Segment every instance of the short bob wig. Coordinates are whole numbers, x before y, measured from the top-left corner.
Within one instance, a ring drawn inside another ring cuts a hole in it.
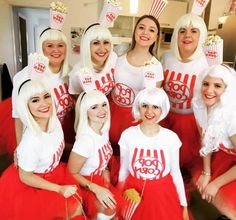
[[[67,76],[70,70],[68,59],[68,42],[66,37],[64,33],[61,31],[55,29],[51,29],[49,28],[45,30],[41,33],[38,43],[38,47],[37,49],[38,53],[43,54],[43,43],[48,40],[62,40],[66,45],[66,53],[62,68],[61,69],[61,76],[63,77]]]
[[[83,63],[83,66],[88,68],[92,70],[94,69],[95,65],[92,61],[91,56],[90,45],[91,41],[96,40],[106,40],[110,42],[111,44],[111,50],[109,55],[104,66],[104,71],[109,71],[110,62],[112,54],[113,49],[112,36],[110,31],[105,27],[97,23],[94,24],[89,26],[84,32],[81,39],[81,46],[80,50],[81,54],[81,59]]]
[[[77,138],[81,135],[87,133],[87,131],[89,127],[88,115],[88,111],[93,105],[100,104],[105,102],[107,104],[108,110],[108,116],[106,121],[103,126],[102,131],[102,133],[108,132],[110,127],[110,109],[108,100],[105,94],[104,95],[101,91],[95,90],[91,90],[93,91],[86,92],[82,92],[80,95],[77,100],[75,109],[76,113],[74,127],[76,134],[76,138]]]
[[[176,23],[172,36],[171,43],[171,49],[178,60],[182,60],[182,59],[179,52],[178,43],[178,34],[180,29],[183,28],[189,27],[191,26],[198,29],[200,33],[200,35],[198,45],[196,49],[192,55],[187,59],[192,60],[193,60],[198,58],[203,55],[204,55],[203,49],[202,48],[203,44],[207,37],[207,29],[204,21],[200,16],[190,13],[188,14],[186,14],[179,18],[179,19]]]
[[[37,134],[41,134],[42,130],[37,122],[34,118],[29,109],[28,104],[30,100],[30,98],[37,94],[45,92],[51,93],[50,89],[47,87],[45,83],[33,80],[28,80],[27,82],[23,82],[21,87],[20,88],[18,96],[16,102],[16,107],[19,114],[20,119],[26,127],[28,127],[33,133]],[[52,98],[52,107],[53,109],[52,114],[49,120],[48,129],[47,133],[53,131],[55,127],[55,123],[57,119],[56,112],[53,100],[53,96]]]
[[[155,105],[161,108],[162,111],[159,120],[155,123],[157,123],[166,117],[170,109],[170,105],[168,96],[167,95],[163,89],[157,88],[147,88],[145,89],[140,91],[136,97],[132,108],[132,113],[136,121],[140,119],[140,110],[139,110],[142,105],[142,104]]]

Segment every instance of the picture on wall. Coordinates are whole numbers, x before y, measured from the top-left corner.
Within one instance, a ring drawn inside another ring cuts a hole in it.
[[[80,45],[81,39],[84,29],[85,28],[79,27],[71,27],[71,42],[72,52],[76,54],[79,54],[80,52]]]

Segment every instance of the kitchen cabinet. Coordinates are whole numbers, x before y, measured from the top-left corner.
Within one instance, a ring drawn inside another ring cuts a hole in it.
[[[139,0],[139,6],[138,13],[135,15],[131,15],[129,11],[129,1],[125,0],[121,0],[122,11],[118,17],[109,29],[111,31],[113,38],[114,44],[119,44],[123,42],[127,43],[131,42],[132,34],[134,26],[138,18],[143,15],[148,13],[151,7],[153,0]],[[164,28],[173,29],[175,25],[175,23],[182,15],[186,14],[187,10],[187,3],[185,2],[173,1],[169,1],[166,7],[162,13],[159,18],[160,25],[162,29]]]

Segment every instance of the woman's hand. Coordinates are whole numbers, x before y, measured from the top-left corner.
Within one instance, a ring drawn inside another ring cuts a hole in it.
[[[66,198],[67,198],[75,194],[77,190],[77,186],[75,185],[60,185],[59,192],[59,193],[65,197]]]
[[[99,186],[99,185],[92,183],[91,182],[89,189],[90,187],[90,189],[96,196],[99,202],[106,208],[115,209],[116,205],[116,202],[113,195],[107,188]]]
[[[196,183],[197,188],[200,193],[201,195],[208,184],[211,178],[211,176],[209,176],[201,174]]]
[[[219,189],[219,188],[215,182],[213,180],[212,182],[208,184],[202,194],[202,199],[205,199],[208,203],[209,201],[209,203],[214,201],[216,195]]]

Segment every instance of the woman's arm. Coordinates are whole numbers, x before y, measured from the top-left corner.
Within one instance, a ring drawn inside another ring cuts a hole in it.
[[[23,129],[23,124],[19,118],[15,118],[15,125],[16,139],[16,140],[18,146],[20,142],[22,137]]]
[[[62,195],[66,198],[76,193],[77,187],[74,185],[59,185],[48,181],[36,175],[32,172],[27,172],[20,168],[19,169],[19,177],[22,182],[29,186],[41,189],[52,191],[56,192]]]
[[[210,182],[211,176],[211,154],[209,154],[204,157],[203,158],[203,169],[201,174],[198,179],[196,183],[197,188],[201,194],[202,194],[205,188],[208,184]]]
[[[112,194],[107,188],[103,187],[100,186],[90,181],[84,177],[80,174],[80,171],[82,168],[87,159],[87,158],[80,155],[74,152],[71,152],[68,163],[68,168],[70,172],[79,183],[81,187],[87,188],[89,190],[95,194],[98,200],[105,208],[110,207],[108,208],[114,209],[116,206],[116,202]]]
[[[208,201],[208,202],[212,202],[214,199],[219,189],[223,186],[235,180],[236,180],[236,165],[234,165],[228,170],[226,172],[219,176],[210,183],[208,185],[204,191],[202,195],[202,197]],[[230,137],[231,142],[234,147],[235,150],[236,148],[236,134]]]

